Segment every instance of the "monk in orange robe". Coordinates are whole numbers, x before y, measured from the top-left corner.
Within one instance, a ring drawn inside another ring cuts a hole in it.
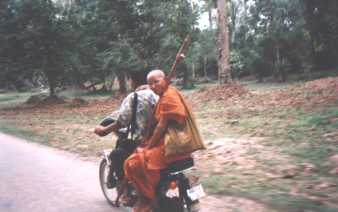
[[[145,143],[145,148],[139,149],[126,160],[124,164],[125,175],[130,182],[131,182],[138,192],[140,198],[134,211],[152,211],[150,202],[154,202],[156,197],[156,187],[160,179],[160,170],[164,169],[172,162],[190,157],[190,154],[177,155],[169,156],[165,156],[164,134],[171,123],[176,122],[179,124],[183,124],[187,116],[186,105],[177,89],[168,85],[164,72],[160,70],[154,70],[147,75],[148,84],[153,91],[160,97],[155,110],[155,117],[157,124],[151,137]]]

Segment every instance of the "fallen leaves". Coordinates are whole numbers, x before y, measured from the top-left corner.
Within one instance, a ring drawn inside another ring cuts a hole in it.
[[[335,130],[337,131],[327,133],[323,135],[323,139],[324,138],[329,141],[332,142],[338,142],[338,130]]]
[[[337,185],[335,183],[327,182],[321,182],[321,183],[315,186],[314,187],[315,190],[324,190],[328,188],[336,187]]]
[[[240,107],[244,107],[251,110],[256,109],[263,109],[279,107],[301,107],[307,109],[317,106],[323,106],[333,104],[338,101],[338,77],[330,77],[311,81],[301,85],[290,86],[284,89],[262,92],[251,92],[239,84],[229,84],[220,86],[208,87],[200,89],[187,97],[194,105],[204,103],[207,101],[223,102],[228,105],[235,104]],[[243,96],[245,98],[235,98]]]
[[[224,84],[226,85],[211,86],[205,87],[195,92],[191,95],[187,96],[188,99],[194,104],[198,104],[209,101],[213,100],[220,101],[226,101],[232,97],[241,96],[246,94],[250,94],[250,92],[245,88],[239,84]]]
[[[332,155],[329,159],[330,162],[334,165],[338,167],[338,154],[334,155]]]

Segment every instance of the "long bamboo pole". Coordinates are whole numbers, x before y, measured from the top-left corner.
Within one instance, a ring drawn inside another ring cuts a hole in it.
[[[191,40],[191,36],[189,33],[185,38],[181,46],[176,55],[175,61],[174,62],[172,66],[168,75],[167,76],[167,81],[170,85],[171,81],[171,79],[175,76],[176,70],[176,68],[178,64],[181,60],[185,58],[184,52],[186,51],[187,47]]]

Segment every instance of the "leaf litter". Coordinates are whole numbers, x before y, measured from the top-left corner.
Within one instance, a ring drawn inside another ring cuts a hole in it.
[[[205,87],[194,92],[186,97],[189,103],[194,106],[193,110],[198,114],[198,118],[203,116],[218,119],[222,117],[227,118],[226,124],[235,126],[241,124],[237,119],[239,115],[233,110],[234,106],[239,110],[254,114],[258,111],[282,107],[287,108],[300,107],[310,111],[318,107],[323,107],[338,104],[338,77],[331,77],[307,82],[301,85],[295,85],[282,89],[270,91],[251,91],[238,83]],[[41,105],[25,105],[0,111],[0,116],[12,119],[14,123],[19,123],[20,127],[33,129],[38,135],[43,130],[60,133],[73,142],[73,145],[67,144],[56,136],[53,140],[53,146],[60,148],[65,148],[71,151],[90,156],[97,153],[104,146],[112,146],[111,141],[104,145],[98,143],[103,141],[92,142],[97,139],[90,130],[94,127],[98,120],[109,114],[119,106],[124,96],[120,95],[104,99],[83,101],[78,99],[67,100],[63,103],[55,105],[51,104]],[[250,177],[252,175],[260,179],[264,182],[297,177],[302,173],[316,173],[316,166],[310,163],[293,166],[282,166],[291,163],[292,158],[282,154],[272,146],[267,147],[260,142],[266,138],[263,133],[259,133],[260,137],[244,136],[234,139],[208,140],[208,150],[196,153],[197,162],[194,170],[203,170],[202,179],[208,177],[213,174],[223,176],[228,175],[227,169],[234,169],[237,175]],[[302,191],[299,184],[290,188],[291,195],[299,195],[321,204],[328,203],[328,198],[319,197]],[[257,207],[257,211],[267,211],[266,207],[255,201],[242,199],[236,198],[241,203],[236,206],[225,204],[231,207],[241,207],[238,205]],[[316,185],[311,184],[311,188],[318,190],[323,190],[335,188],[337,183],[323,180]],[[218,197],[212,196],[209,198],[216,198],[216,206],[230,201],[223,199],[233,197]],[[280,165],[271,167],[259,159],[264,158],[275,162]],[[337,131],[325,134],[324,137],[335,140]],[[338,168],[334,168],[330,173],[338,173]],[[82,139],[69,139],[75,136]],[[218,130],[217,126],[211,131]],[[209,109],[205,112],[205,105]],[[258,152],[253,155],[249,152]],[[213,126],[210,122],[207,126]],[[331,197],[330,203],[334,202]],[[204,132],[210,130],[206,128]],[[331,121],[335,121],[334,117]]]

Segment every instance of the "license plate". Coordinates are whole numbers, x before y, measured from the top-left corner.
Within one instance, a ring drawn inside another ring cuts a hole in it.
[[[201,184],[199,184],[187,190],[187,193],[191,200],[194,201],[201,198],[202,197],[206,195],[203,188]]]
[[[174,189],[168,189],[166,193],[166,197],[170,198],[179,197],[179,191],[178,187]]]

